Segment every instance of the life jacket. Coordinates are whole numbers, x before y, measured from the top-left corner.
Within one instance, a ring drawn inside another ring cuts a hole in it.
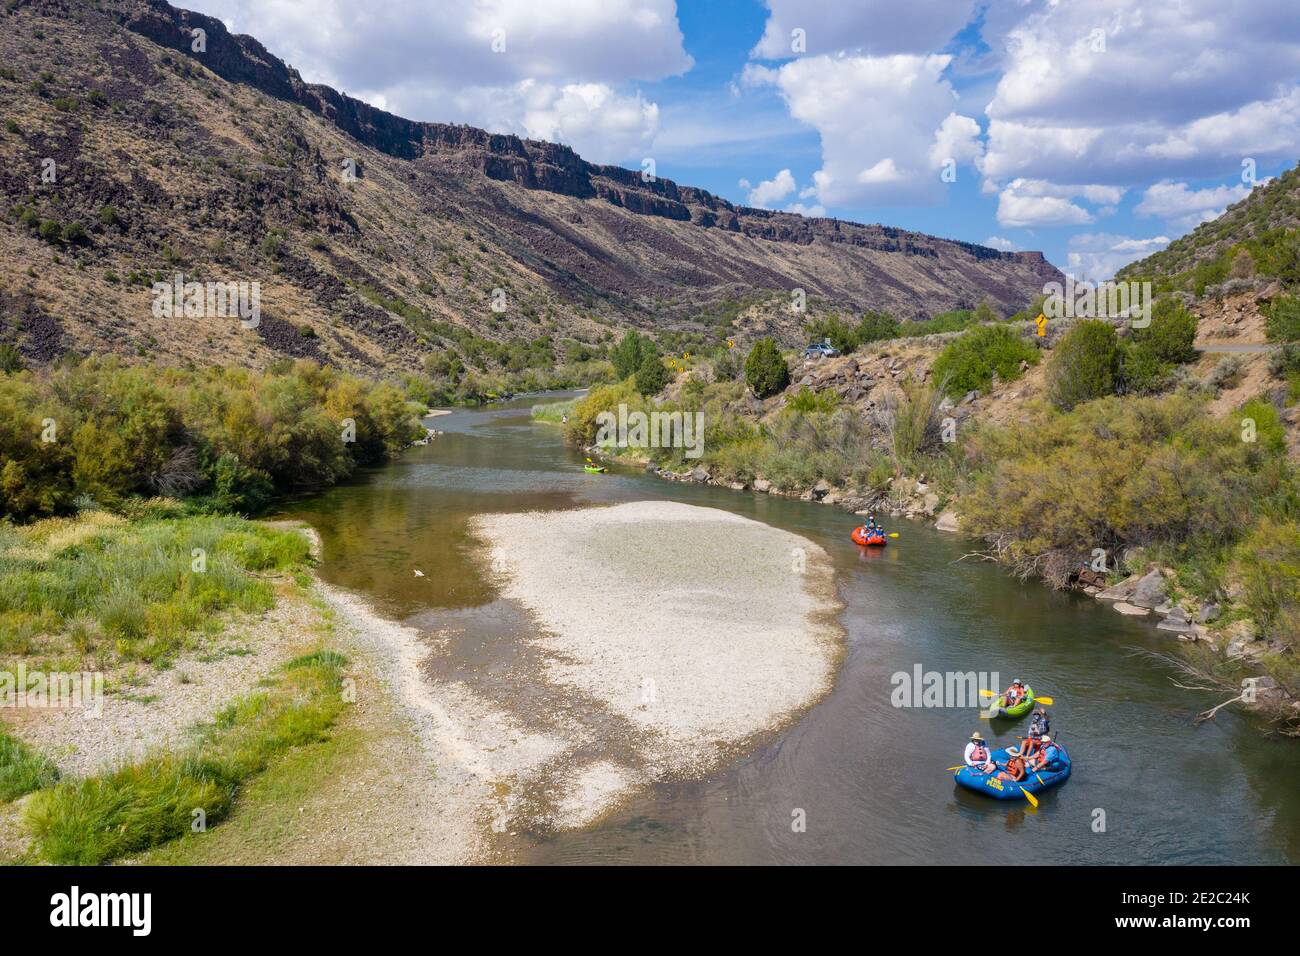
[[[972,751],[970,759],[974,762],[981,765],[987,762],[988,758],[988,750],[982,745],[976,745],[974,750]]]
[[[1039,738],[1031,737],[1022,740],[1022,757],[1027,757],[1042,750],[1042,742]]]
[[[1006,767],[1006,771],[1012,779],[1021,778],[1026,772],[1024,761],[1020,757],[1016,757],[1009,760]]]
[[[1040,737],[1050,732],[1050,722],[1045,715],[1035,714],[1031,719],[1031,734]]]

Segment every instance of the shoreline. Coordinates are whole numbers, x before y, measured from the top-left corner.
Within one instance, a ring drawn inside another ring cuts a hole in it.
[[[624,667],[610,671],[602,652],[585,661],[571,656],[592,634],[577,636],[525,600],[518,602],[534,625],[525,643],[537,660],[521,678],[530,694],[503,696],[468,682],[435,680],[422,666],[441,652],[439,638],[382,616],[361,596],[316,579],[317,591],[372,667],[409,739],[410,760],[400,776],[416,779],[434,810],[413,826],[418,861],[441,863],[512,863],[528,850],[526,838],[593,826],[658,780],[698,778],[786,727],[830,692],[843,655],[838,603],[825,554],[811,541],[726,512],[661,502],[643,502],[650,511],[708,512],[713,523],[747,530],[775,545],[767,574],[753,587],[755,603],[789,561],[788,546],[806,546],[809,575],[799,577],[795,589],[774,593],[773,602],[790,601],[791,608],[764,654],[742,643],[732,648],[732,661],[693,673],[710,654],[668,669],[658,692],[671,697],[688,676],[696,683],[686,705],[648,717],[632,697],[642,692],[641,682],[625,679],[644,658],[624,657]],[[520,558],[511,548],[511,569],[492,561],[507,599],[514,601],[521,566],[543,571],[555,563]],[[532,695],[545,699],[544,717],[513,704],[511,697]],[[622,506],[563,512],[566,525],[586,511],[608,518]],[[659,523],[675,534],[684,515],[660,516]],[[661,575],[663,558],[656,556],[641,566],[648,574]],[[678,629],[676,616],[661,614],[662,634]],[[532,525],[544,515],[496,516],[478,518],[524,520]],[[310,527],[300,526],[319,554],[319,536]],[[678,647],[683,649],[717,622],[709,622]],[[541,535],[549,554],[557,544],[556,535]],[[710,566],[723,567],[716,554],[705,554]],[[617,516],[653,522],[649,514]],[[642,631],[645,620],[638,616],[632,630]],[[731,689],[719,696],[719,682]]]

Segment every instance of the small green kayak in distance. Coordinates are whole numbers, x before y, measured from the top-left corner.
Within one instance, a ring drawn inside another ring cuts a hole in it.
[[[584,465],[584,471],[593,474],[601,474],[606,472],[606,468],[604,466],[588,465]]]
[[[1010,708],[1005,707],[1005,697],[998,697],[997,702],[997,710],[996,717],[1017,718],[1024,716],[1033,708],[1034,698],[1032,687],[1025,684],[1025,698],[1018,704]]]

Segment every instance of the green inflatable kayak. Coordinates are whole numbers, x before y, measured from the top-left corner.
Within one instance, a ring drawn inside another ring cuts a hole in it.
[[[1018,704],[1010,708],[1005,707],[1005,697],[998,697],[997,702],[997,717],[1018,718],[1030,712],[1034,704],[1034,695],[1031,687],[1025,684],[1025,698]]]

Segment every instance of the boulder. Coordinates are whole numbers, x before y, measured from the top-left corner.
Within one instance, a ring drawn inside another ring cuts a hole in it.
[[[771,490],[771,482],[763,478],[757,478],[753,484],[753,488],[756,492],[767,493]]]
[[[1158,569],[1154,569],[1139,580],[1128,600],[1130,604],[1149,609],[1154,608],[1165,602],[1167,586],[1163,573]]]
[[[956,512],[950,510],[942,513],[936,522],[935,527],[939,531],[951,533],[957,533],[959,529],[960,518]]]
[[[1147,616],[1150,612],[1148,608],[1136,606],[1123,601],[1119,601],[1112,605],[1115,611],[1127,616]]]
[[[938,494],[931,492],[925,495],[923,503],[922,509],[926,515],[931,516],[934,514],[938,507],[940,501]]]
[[[1220,606],[1214,603],[1210,603],[1202,606],[1197,616],[1197,621],[1202,624],[1211,622],[1215,620],[1220,616],[1221,612]]]
[[[1140,579],[1136,574],[1110,587],[1105,589],[1096,596],[1098,600],[1126,602],[1132,595]]]
[[[1186,611],[1180,606],[1174,605],[1168,614],[1156,627],[1160,630],[1169,631],[1182,634],[1190,631],[1193,625],[1189,619]]]
[[[710,480],[710,475],[708,471],[702,468],[698,468],[690,472],[690,479],[696,482],[705,483]]]
[[[823,500],[832,489],[831,484],[823,478],[815,484],[811,490],[811,497],[815,500]]]

